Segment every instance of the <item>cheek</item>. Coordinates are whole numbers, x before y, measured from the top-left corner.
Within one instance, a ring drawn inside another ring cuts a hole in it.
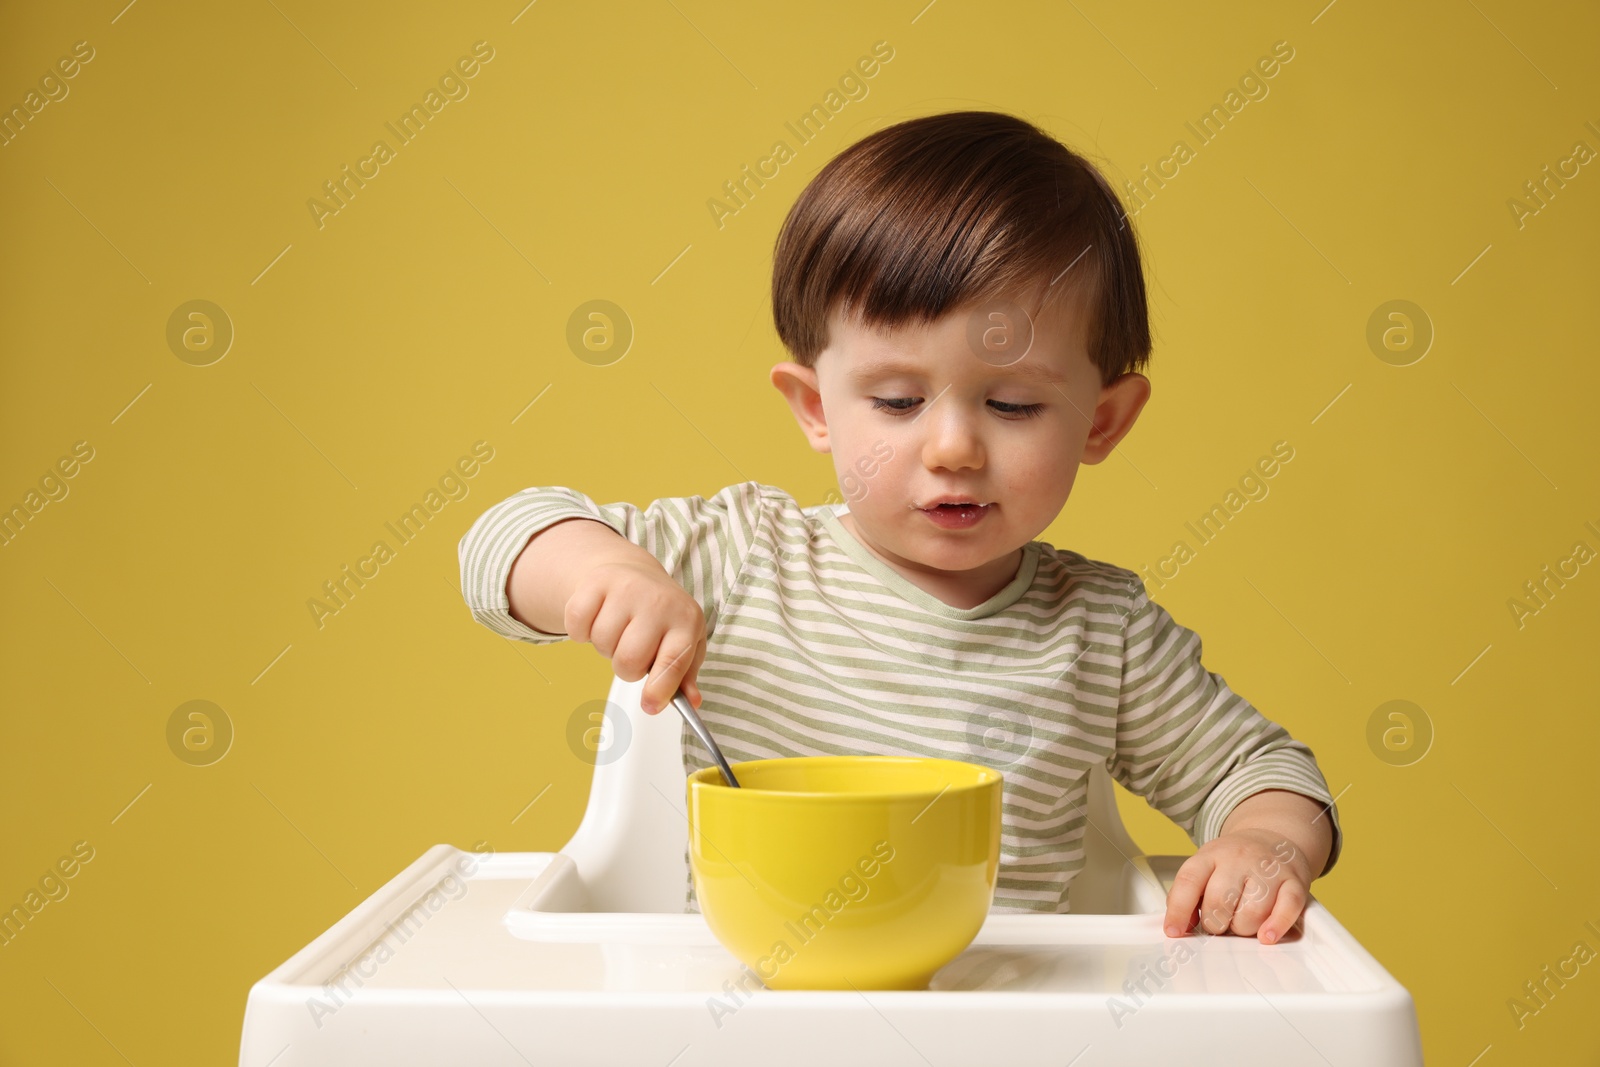
[[[911,453],[908,445],[891,433],[880,428],[868,431],[864,436],[836,442],[834,455],[836,472],[841,488],[853,503],[864,505],[875,504],[898,496]]]
[[[830,412],[829,419],[829,431],[837,468],[842,473],[850,469],[859,473],[864,469],[870,470],[877,461],[873,447],[883,448],[882,441],[894,441],[896,434],[871,420],[847,414],[842,417]]]
[[[1076,426],[1062,420],[1005,446],[995,458],[1003,466],[1005,483],[1012,493],[1028,498],[1039,498],[1042,504],[1057,496],[1063,496],[1073,485],[1082,455],[1084,441]]]

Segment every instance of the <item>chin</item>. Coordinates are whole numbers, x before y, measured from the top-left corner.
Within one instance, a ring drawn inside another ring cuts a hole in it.
[[[962,542],[957,542],[947,534],[936,532],[931,536],[920,537],[914,547],[900,554],[926,566],[952,572],[969,571],[983,566],[1004,554],[993,550],[989,538],[978,540],[967,535]]]

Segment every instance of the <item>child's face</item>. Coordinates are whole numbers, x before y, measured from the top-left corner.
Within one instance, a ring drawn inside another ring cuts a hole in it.
[[[773,381],[785,394],[816,450],[832,453],[852,532],[900,569],[952,577],[966,571],[976,584],[1004,584],[1015,570],[999,575],[1016,551],[1053,522],[1068,498],[1080,462],[1098,463],[1131,427],[1150,390],[1144,376],[1127,373],[1105,388],[1085,348],[1084,321],[1075,308],[1055,305],[1026,318],[1019,301],[958,309],[931,324],[879,334],[833,316],[828,345],[813,369],[786,362],[773,369]],[[936,499],[946,496],[988,505],[970,526],[929,510]]]

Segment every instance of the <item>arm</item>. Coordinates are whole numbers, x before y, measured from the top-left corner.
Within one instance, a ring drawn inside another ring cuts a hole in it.
[[[1263,801],[1255,798],[1262,794],[1300,796],[1317,805],[1307,818],[1314,819],[1316,832],[1331,831],[1332,844],[1313,874],[1320,877],[1336,862],[1341,843],[1337,809],[1311,750],[1263,715],[1202,663],[1202,643],[1197,633],[1177,623],[1164,608],[1149,599],[1135,577],[1135,596],[1126,621],[1116,743],[1109,768],[1118,781],[1178,824],[1199,846],[1242,824],[1229,821],[1248,818]]]
[[[1119,780],[1183,828],[1200,848],[1180,869],[1169,894],[1165,925],[1169,936],[1181,936],[1198,922],[1207,932],[1259,935],[1265,944],[1279,940],[1298,917],[1308,897],[1310,883],[1335,863],[1341,844],[1337,810],[1310,749],[1262,714],[1201,663],[1201,639],[1151,600],[1135,578],[1135,590],[1125,632],[1117,749],[1110,767]]]
[[[758,483],[740,483],[710,497],[662,498],[643,508],[625,502],[599,504],[580,491],[560,486],[538,486],[520,491],[486,509],[462,537],[458,546],[462,594],[475,620],[504,637],[536,644],[549,644],[569,639],[563,611],[577,583],[578,571],[592,569],[600,552],[608,563],[631,561],[644,573],[646,556],[657,563],[654,573],[666,573],[699,603],[710,625],[754,538],[752,527],[762,504]]]
[[[701,697],[694,680],[719,610],[750,549],[763,509],[763,485],[750,481],[728,487],[711,497],[662,498],[643,508],[626,503],[599,505],[583,493],[561,486],[534,487],[513,495],[485,511],[459,542],[462,593],[476,620],[505,637],[540,644],[569,640],[591,643],[611,661],[617,677],[630,681],[649,676],[641,702],[652,713],[670,700],[680,681],[690,701],[698,707]]]
[[[1257,831],[1288,840],[1307,862],[1309,872],[1322,872],[1330,856],[1332,845],[1332,830],[1325,805],[1308,797],[1283,789],[1269,789],[1252,795],[1239,803],[1224,822],[1222,834],[1248,830]]]
[[[566,636],[565,608],[582,577],[596,565],[614,562],[631,562],[663,569],[653,555],[619,535],[615,530],[600,521],[573,516],[559,521],[532,535],[513,563],[508,576],[506,591],[511,617],[531,628],[551,636]]]
[[[564,626],[573,640],[590,642],[612,661],[615,673],[628,682],[649,676],[640,706],[652,714],[664,707],[681,685],[690,702],[697,706],[703,701],[694,679],[706,651],[704,616],[697,602],[671,577],[658,559],[599,521],[569,517],[532,536],[511,566],[506,589],[509,613],[520,622],[554,635],[556,625]]]

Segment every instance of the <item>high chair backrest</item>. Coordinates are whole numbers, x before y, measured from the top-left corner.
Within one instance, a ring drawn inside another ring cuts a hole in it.
[[[588,802],[579,827],[561,852],[572,858],[589,893],[588,911],[682,913],[685,905],[687,820],[682,746],[683,719],[671,707],[649,716],[639,706],[645,679],[628,682],[614,676],[603,714],[594,774]],[[1098,765],[1091,769],[1086,807],[1090,826],[1084,835],[1085,865],[1068,890],[1074,912],[1121,911],[1129,860],[1141,853],[1123,828],[1107,769]]]

